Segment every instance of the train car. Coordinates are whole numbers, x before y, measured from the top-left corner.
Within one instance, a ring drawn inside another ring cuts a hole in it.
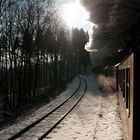
[[[137,48],[137,49],[129,54],[117,67],[117,80],[118,98],[120,107],[120,111],[123,124],[124,138],[126,140],[140,140],[140,59],[139,61],[140,48]]]

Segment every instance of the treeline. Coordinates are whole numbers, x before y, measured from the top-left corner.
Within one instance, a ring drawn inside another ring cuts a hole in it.
[[[87,66],[90,62],[89,56],[84,47],[88,40],[88,34],[81,29],[72,29],[70,37],[68,31],[61,26],[60,21],[56,13],[55,2],[52,0],[1,0],[0,3],[0,101],[5,110],[10,108],[19,106],[24,104],[28,101],[38,96],[43,92],[47,91],[47,89],[51,89],[52,93],[59,87],[65,84],[70,80],[76,75],[80,73],[85,73]]]

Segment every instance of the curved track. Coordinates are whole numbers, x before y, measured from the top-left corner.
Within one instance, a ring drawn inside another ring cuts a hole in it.
[[[84,78],[83,78],[79,76],[79,84],[78,88],[74,91],[72,95],[69,97],[63,102],[55,108],[45,115],[23,129],[8,139],[9,140],[13,140],[17,139],[17,138],[22,140],[23,139],[33,139],[42,140],[44,138],[58,125],[70,112],[80,101],[84,95],[84,92],[85,94],[87,88],[87,84]]]

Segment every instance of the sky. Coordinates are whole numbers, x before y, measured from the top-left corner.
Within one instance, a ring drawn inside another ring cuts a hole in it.
[[[88,11],[86,11],[86,9],[80,4],[80,0],[58,0],[59,7],[60,5],[61,7],[62,18],[63,18],[65,24],[66,24],[69,29],[74,28],[83,28],[86,33],[88,31],[90,38],[88,43],[86,44],[85,49],[89,51],[90,51],[90,47],[92,43],[93,26],[97,26],[96,25],[89,21],[90,15]]]
[[[89,21],[89,14],[85,9],[85,8],[80,5],[80,0],[59,0],[61,5],[62,5],[62,16],[64,20],[65,23],[70,27],[83,28],[84,30],[90,32],[88,33],[92,33],[92,31],[93,23]]]

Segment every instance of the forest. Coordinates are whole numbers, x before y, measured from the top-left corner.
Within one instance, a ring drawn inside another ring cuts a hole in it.
[[[0,109],[6,110],[22,106],[33,99],[48,93],[48,90],[51,94],[59,88],[62,87],[79,73],[82,74],[86,73],[87,66],[90,64],[90,58],[88,53],[84,48],[89,39],[89,34],[82,29],[73,28],[70,34],[68,29],[65,26],[61,18],[58,14],[58,9],[59,9],[56,5],[56,1],[52,0],[0,0]]]

